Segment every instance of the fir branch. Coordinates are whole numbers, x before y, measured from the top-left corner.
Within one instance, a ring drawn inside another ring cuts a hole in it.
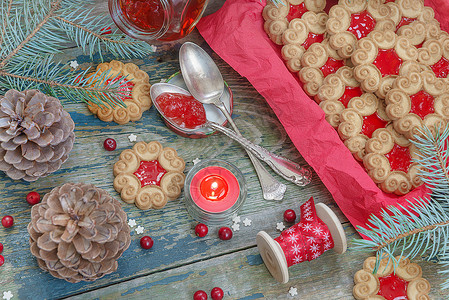
[[[3,41],[7,23],[7,21],[10,16],[10,14],[12,6],[13,0],[9,0],[7,11],[5,15],[2,17],[4,18],[1,30],[0,37],[0,48],[2,47]],[[3,6],[3,3],[2,4]]]

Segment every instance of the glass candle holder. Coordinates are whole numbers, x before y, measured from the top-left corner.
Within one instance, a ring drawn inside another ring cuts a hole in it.
[[[112,18],[118,28],[128,35],[134,38],[147,41],[155,40],[166,41],[173,41],[184,37],[191,32],[201,17],[206,7],[209,0],[109,0],[109,11]]]
[[[222,160],[216,159],[212,159],[202,161],[194,166],[187,174],[184,189],[186,209],[193,218],[200,222],[210,225],[219,225],[228,222],[238,211],[244,202],[247,193],[246,182],[240,170],[232,164]]]

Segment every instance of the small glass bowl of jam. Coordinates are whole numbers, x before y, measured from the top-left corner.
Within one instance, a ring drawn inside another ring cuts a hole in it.
[[[184,132],[180,130],[175,127],[161,114],[162,119],[168,128],[177,134],[184,137],[193,138],[204,138],[217,132],[207,127],[200,128],[194,131],[190,132]],[[223,126],[227,125],[227,120],[220,110],[212,104],[201,104],[204,108],[206,115],[207,120],[214,122]],[[233,104],[233,95],[231,90],[226,82],[224,82],[225,86],[221,99],[227,109],[232,116]],[[183,78],[181,72],[177,72],[168,78],[166,82],[180,87],[186,90],[188,90]]]
[[[171,41],[183,38],[192,31],[195,26],[200,19],[206,7],[209,0],[109,0],[109,11],[112,18],[118,28],[126,34],[134,38],[146,41],[158,40],[161,41]]]

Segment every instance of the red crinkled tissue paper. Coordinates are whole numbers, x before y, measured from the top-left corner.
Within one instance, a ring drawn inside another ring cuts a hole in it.
[[[288,71],[280,55],[279,47],[270,40],[264,30],[262,12],[267,0],[227,0],[221,9],[211,15],[204,17],[197,25],[198,30],[213,50],[242,76],[246,78],[268,102],[282,124],[295,146],[308,163],[313,168],[332,195],[337,204],[353,226],[364,226],[370,214],[378,214],[382,209],[392,205],[396,206],[401,205],[408,206],[408,201],[419,197],[428,198],[429,191],[424,185],[403,196],[398,196],[382,192],[372,180],[361,165],[356,161],[340,139],[337,132],[326,122],[324,112],[302,89],[294,75]],[[449,30],[449,4],[444,0],[428,0],[424,3],[433,8],[443,30]],[[328,7],[337,2],[328,1]]]

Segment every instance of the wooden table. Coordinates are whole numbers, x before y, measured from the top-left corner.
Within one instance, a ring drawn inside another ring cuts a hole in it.
[[[354,252],[351,247],[341,256],[329,250],[316,260],[289,267],[290,281],[285,284],[277,283],[265,267],[255,243],[255,235],[261,230],[277,238],[276,223],[281,222],[283,211],[292,207],[298,214],[300,204],[313,196],[316,202],[322,202],[330,206],[343,223],[348,240],[360,237],[335,205],[331,196],[315,173],[311,184],[302,188],[278,178],[288,186],[283,202],[265,201],[257,177],[247,155],[239,145],[220,133],[205,139],[189,139],[178,136],[166,127],[154,108],[145,113],[140,121],[123,125],[102,122],[90,113],[84,104],[76,104],[65,101],[65,105],[75,122],[76,141],[70,157],[60,171],[33,183],[12,180],[0,173],[0,188],[2,192],[0,207],[1,215],[13,215],[16,224],[10,229],[0,228],[0,242],[4,244],[5,263],[0,269],[0,298],[3,291],[11,291],[16,299],[49,299],[69,297],[76,299],[192,299],[194,292],[201,289],[209,293],[214,286],[224,289],[226,299],[293,299],[287,292],[292,285],[298,289],[297,299],[352,299],[353,276],[369,254]],[[119,260],[119,270],[94,282],[72,284],[55,278],[40,269],[29,251],[27,225],[30,220],[30,207],[25,200],[26,193],[36,191],[43,195],[53,188],[66,182],[82,182],[91,183],[106,190],[119,200],[118,195],[112,187],[113,177],[112,168],[122,150],[133,147],[127,136],[133,133],[137,135],[137,141],[160,141],[163,145],[175,148],[187,163],[186,173],[192,168],[194,159],[218,158],[231,162],[241,170],[247,182],[248,195],[239,216],[253,220],[248,228],[242,225],[230,241],[221,241],[217,235],[218,227],[211,226],[205,239],[194,235],[195,222],[188,214],[183,203],[183,196],[167,204],[162,210],[141,211],[133,205],[122,203],[129,219],[135,219],[138,225],[145,226],[144,234],[138,235],[133,229],[131,245]],[[276,153],[302,164],[306,164],[292,144],[270,107],[252,86],[214,53],[196,31],[180,42],[159,45],[156,53],[149,53],[145,58],[125,61],[136,63],[149,74],[151,83],[158,83],[179,70],[178,49],[183,41],[193,41],[210,53],[218,65],[234,94],[234,120],[244,136]],[[435,299],[448,299],[449,292],[439,290],[441,281],[438,264],[420,262],[423,269],[423,276],[429,280],[432,286],[431,296]],[[81,68],[98,65],[99,57],[92,60],[77,48],[68,48],[60,58],[64,61],[77,60]],[[112,152],[104,151],[102,144],[106,137],[113,137],[118,143],[118,148]],[[152,250],[143,250],[138,241],[145,234],[155,239]],[[97,14],[108,14],[106,1],[97,0],[95,7]],[[224,0],[216,0],[209,5],[206,15],[212,13],[222,6]]]

